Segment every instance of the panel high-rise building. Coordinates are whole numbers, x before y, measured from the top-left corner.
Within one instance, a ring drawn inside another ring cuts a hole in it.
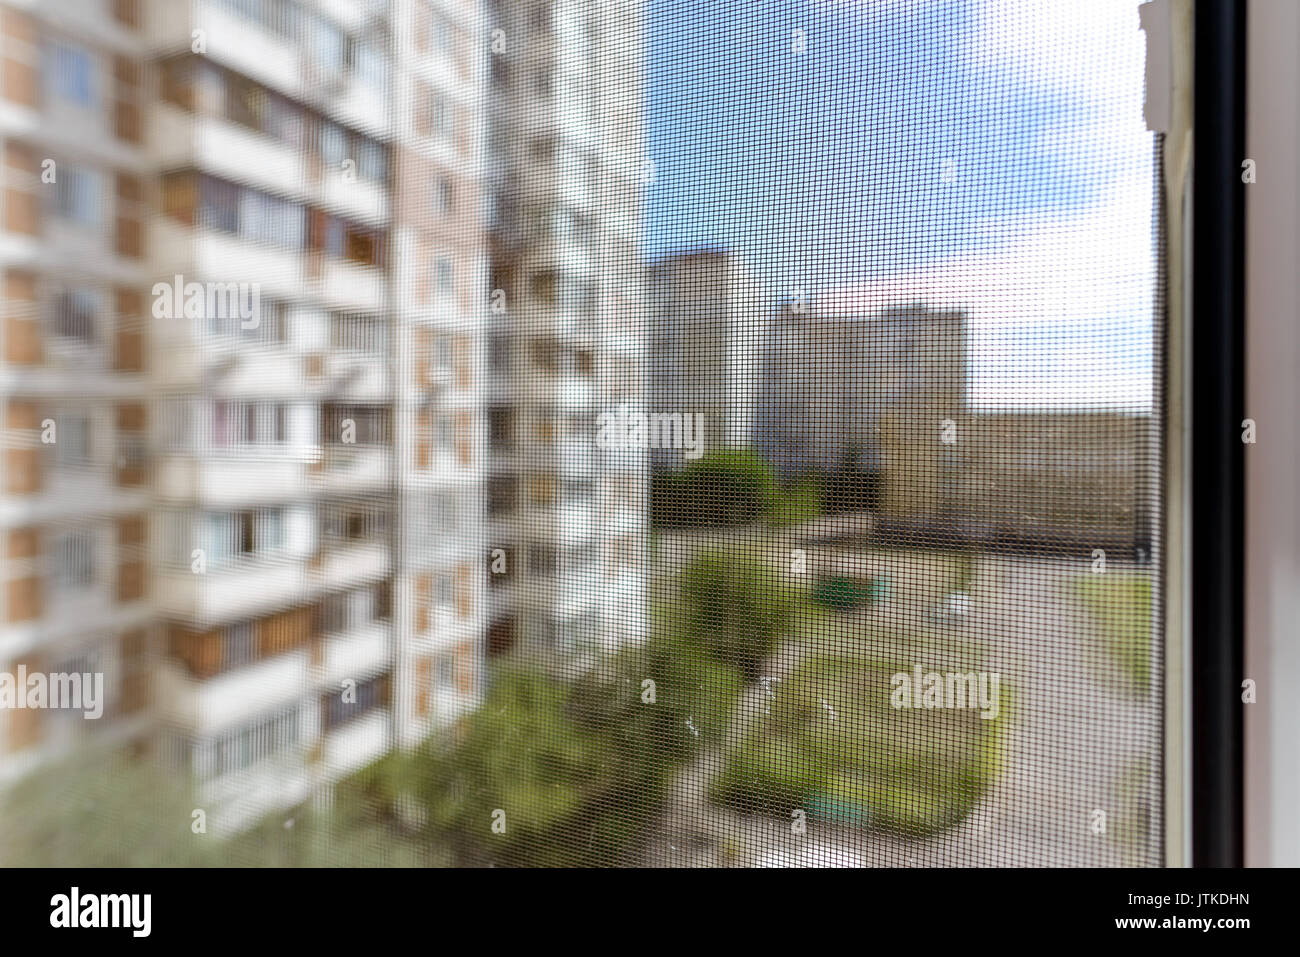
[[[481,459],[485,434],[478,370],[486,277],[480,195],[484,35],[477,5],[419,0],[192,0],[53,3],[3,6],[3,116],[6,310],[0,394],[6,424],[3,529],[7,559],[0,663],[105,672],[114,728],[149,741],[193,773],[219,825],[238,826],[270,808],[291,805],[401,742],[412,742],[474,703],[482,690],[484,647]],[[59,753],[63,728],[52,714],[2,714],[6,771],[19,772]]]
[[[489,2],[490,48],[487,171],[491,271],[488,500],[490,547],[498,556],[497,571],[489,573],[491,649],[564,654],[579,662],[600,648],[613,648],[644,634],[645,449],[599,447],[598,416],[643,406],[645,313],[639,230],[641,194],[648,175],[641,120],[641,5],[627,0],[543,0],[531,3]]]
[[[667,415],[692,415],[698,417],[701,441],[692,456],[724,447],[741,448],[753,444],[761,360],[770,312],[764,288],[737,255],[717,250],[705,250],[666,257],[650,268],[650,297],[654,314],[654,338],[650,355],[653,371],[651,386],[654,410]],[[680,467],[688,460],[682,450],[660,449],[651,453],[654,467]]]
[[[103,672],[107,685],[104,719],[77,723],[51,711],[0,711],[0,774],[9,781],[67,753],[87,729],[101,742],[136,740],[192,772],[215,829],[242,827],[267,811],[299,803],[393,747],[413,744],[475,706],[486,688],[488,650],[612,648],[643,633],[644,453],[597,447],[597,415],[641,402],[643,326],[639,228],[643,180],[639,5],[628,2],[501,4],[439,0],[53,0],[40,4],[8,0],[0,8],[5,313],[0,331],[0,405],[4,434],[0,519],[5,581],[0,593],[0,670]]]
[[[937,421],[965,413],[968,387],[966,317],[961,310],[937,310],[921,304],[854,309],[821,309],[814,305],[798,311],[789,305],[779,310],[769,328],[764,356],[758,418],[759,448],[779,472],[787,476],[813,470],[858,469],[879,470],[885,467],[879,426],[886,412],[928,408]]]

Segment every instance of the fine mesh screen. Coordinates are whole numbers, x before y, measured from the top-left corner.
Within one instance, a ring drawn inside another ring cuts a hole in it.
[[[8,222],[33,254],[5,271],[6,578],[0,863],[77,865],[870,866],[1158,865],[1162,863],[1161,378],[1163,244],[1155,200],[1161,143],[1143,124],[1144,49],[1135,3],[573,0],[194,0],[6,10],[5,52],[33,66],[32,125],[3,126]],[[77,701],[53,689],[74,673],[87,685]],[[105,23],[129,42],[104,46]],[[49,683],[35,704],[29,675]]]

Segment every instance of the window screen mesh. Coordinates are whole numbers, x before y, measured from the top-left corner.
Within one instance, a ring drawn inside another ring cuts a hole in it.
[[[183,0],[175,4],[5,10],[32,71],[13,93],[40,123],[3,120],[7,228],[34,252],[5,266],[5,623],[0,861],[35,864],[602,866],[877,866],[1156,865],[1162,862],[1161,418],[1162,244],[1156,208],[1159,141],[1143,124],[1143,43],[1134,3],[560,0]],[[125,54],[97,37],[108,20],[132,38]]]

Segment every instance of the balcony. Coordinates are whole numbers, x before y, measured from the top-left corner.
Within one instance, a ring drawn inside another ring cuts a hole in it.
[[[371,541],[327,543],[310,564],[312,583],[317,586],[339,589],[382,579],[389,573],[389,547],[384,541]]]
[[[290,146],[218,116],[196,114],[170,104],[159,104],[150,115],[149,141],[162,169],[170,169],[193,166],[228,180],[282,193],[303,196],[307,188],[300,154]]]
[[[262,299],[301,299],[306,293],[303,283],[303,257],[300,251],[245,240],[231,234],[204,228],[187,226],[169,219],[154,221],[151,228],[152,258],[163,276],[183,275],[186,281],[195,280],[257,284]]]
[[[281,502],[301,497],[305,484],[306,466],[303,460],[285,455],[249,454],[232,454],[220,457],[169,456],[157,460],[156,473],[159,495],[163,499],[189,503],[213,509]]]
[[[194,167],[231,182],[244,184],[306,203],[324,206],[341,215],[375,225],[388,221],[388,190],[381,184],[362,178],[345,179],[341,168],[324,166],[318,154],[296,147],[219,116],[198,114],[164,102],[150,114],[149,140],[162,169]]]
[[[339,687],[341,681],[348,678],[359,681],[384,671],[389,664],[390,628],[386,622],[374,621],[348,631],[332,634],[323,640],[322,659],[320,674],[323,685],[332,689]]]
[[[201,575],[186,569],[163,568],[156,573],[154,600],[160,614],[201,624],[250,618],[300,602],[309,593],[306,569],[301,561],[289,559],[275,562],[247,562],[209,570]]]
[[[385,357],[381,354],[339,349],[313,354],[308,365],[320,373],[314,386],[326,395],[355,402],[379,402],[389,397],[390,383]]]
[[[169,722],[196,735],[207,735],[245,724],[262,714],[288,707],[309,693],[309,651],[297,650],[264,659],[206,680],[196,680],[179,668],[168,668],[159,693],[160,706]]]
[[[327,493],[344,493],[384,487],[389,482],[391,474],[389,449],[382,446],[363,446],[331,444],[325,446],[320,467],[314,471],[315,482]]]
[[[193,30],[202,28],[209,58],[289,95],[298,94],[301,88],[298,50],[288,38],[279,36],[235,13],[226,4],[196,0],[192,3],[165,3],[152,10],[145,20],[149,45],[156,51],[174,53],[191,48]]]
[[[366,766],[390,748],[389,718],[386,708],[376,708],[327,732],[323,735],[320,761],[324,774],[330,778],[336,778]]]
[[[343,311],[377,313],[384,310],[386,298],[386,278],[381,268],[311,253],[307,262],[307,276],[311,290],[332,308]]]

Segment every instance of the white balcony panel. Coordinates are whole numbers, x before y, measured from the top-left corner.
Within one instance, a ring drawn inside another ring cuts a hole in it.
[[[264,28],[228,11],[218,4],[198,0],[194,24],[205,29],[208,57],[284,92],[294,93],[300,89],[301,57],[297,49],[289,42],[268,32]]]
[[[388,482],[390,474],[389,453],[387,449],[376,447],[328,446],[325,455],[325,468],[321,475],[321,481],[327,491],[341,493],[385,486]]]
[[[292,147],[242,126],[210,117],[197,117],[194,126],[195,150],[205,170],[232,181],[245,183],[298,197],[303,195],[306,186],[302,159],[299,153]]]
[[[328,548],[313,573],[314,580],[331,588],[345,588],[351,585],[380,579],[386,575],[389,566],[387,545],[380,542],[368,542],[354,545],[335,546]]]
[[[158,463],[157,470],[160,493],[164,498],[200,502],[208,507],[221,508],[276,502],[300,497],[305,479],[305,465],[293,458],[258,456],[202,459],[178,456],[164,459]]]
[[[245,725],[265,714],[289,707],[310,693],[308,670],[309,666],[308,651],[301,650],[271,657],[203,681],[189,681],[181,692],[184,696],[179,704],[179,714],[191,716],[196,734],[209,734],[232,727]]]
[[[389,628],[384,622],[374,622],[360,628],[330,636],[324,640],[323,659],[323,682],[330,687],[337,687],[345,679],[362,680],[386,670],[389,662]]]
[[[187,281],[194,279],[213,282],[258,283],[261,297],[296,298],[302,296],[302,257],[298,251],[249,241],[229,234],[208,230],[194,232],[193,276],[186,276]]]
[[[253,563],[235,568],[217,569],[198,574],[189,571],[167,570],[157,574],[155,602],[162,613],[196,622],[231,621],[262,614],[300,602],[306,593],[306,581],[302,562],[286,561],[281,563]]]
[[[340,170],[327,170],[320,183],[320,190],[325,205],[346,215],[373,224],[380,224],[388,221],[388,195],[384,187],[371,181],[359,178],[347,181]]]
[[[534,526],[539,533],[548,533],[552,541],[559,545],[574,545],[594,540],[599,531],[598,512],[594,506],[586,505],[560,506],[552,510]]]
[[[361,768],[383,754],[389,747],[388,714],[382,709],[377,709],[343,724],[324,734],[321,761],[326,775],[330,778],[336,778]]]
[[[286,398],[302,396],[302,356],[283,350],[270,351],[251,346],[242,346],[227,361],[227,370],[213,386],[228,396],[245,395],[263,398]]]
[[[326,355],[326,375],[331,392],[356,401],[377,401],[386,397],[389,383],[385,360],[382,356],[353,352],[335,351]]]
[[[346,310],[375,313],[384,309],[385,278],[381,269],[344,261],[330,260],[323,263],[321,279],[321,297],[332,306]]]
[[[350,79],[333,101],[333,112],[336,119],[345,124],[364,131],[372,136],[385,137],[390,129],[389,111],[384,92]]]

